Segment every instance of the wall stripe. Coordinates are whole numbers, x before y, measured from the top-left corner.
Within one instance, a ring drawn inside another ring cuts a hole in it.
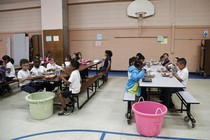
[[[19,8],[10,9],[0,10],[0,12],[2,12],[15,11],[25,10],[34,9],[40,9],[42,7],[40,6],[35,6],[31,7]]]

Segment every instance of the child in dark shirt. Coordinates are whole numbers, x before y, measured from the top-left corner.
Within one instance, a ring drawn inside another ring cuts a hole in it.
[[[163,56],[164,61],[163,61],[162,65],[165,66],[169,63],[170,63],[169,56],[169,54],[168,53],[164,53]]]
[[[107,72],[103,77],[103,78],[106,82],[108,79],[108,70],[109,72],[111,68],[111,64],[112,58],[111,60],[112,55],[113,55],[111,50],[106,50],[105,53],[105,57],[106,57],[104,61],[104,65],[100,68],[100,71],[107,71]]]
[[[3,64],[3,62],[4,61],[0,60],[0,84],[6,82],[6,68]],[[6,91],[4,86],[3,86],[1,87],[0,88],[0,95],[2,96],[6,94]]]

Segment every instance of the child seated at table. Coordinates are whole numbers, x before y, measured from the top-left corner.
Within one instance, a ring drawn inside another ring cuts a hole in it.
[[[162,65],[164,62],[164,56],[162,54],[160,57],[159,63]]]
[[[42,75],[47,72],[47,70],[44,66],[40,65],[41,63],[41,62],[39,58],[35,58],[33,62],[34,62],[34,66],[33,67],[30,71],[31,74],[37,76]],[[51,84],[50,82],[45,82],[42,80],[37,80],[33,82],[39,82],[43,84],[46,89],[46,91],[52,91],[54,90],[57,85],[58,87],[58,83],[55,83],[55,82]]]
[[[4,65],[2,60],[0,60],[0,83],[2,83],[6,81],[6,67]]]
[[[173,76],[177,78],[180,82],[186,86],[187,86],[187,85],[189,74],[188,68],[186,66],[187,62],[185,58],[181,58],[177,60],[177,65],[179,69],[177,72],[173,72]]]
[[[42,57],[39,53],[37,54],[36,54],[34,58],[37,59],[39,59],[41,64],[44,65],[44,62]]]
[[[80,71],[80,75],[83,83],[84,82],[85,82],[88,77],[88,69],[83,69],[85,70]],[[74,57],[73,60],[75,60],[82,64],[83,62],[82,53],[80,52],[76,52],[78,53],[74,53]]]
[[[174,72],[172,73],[174,77],[176,77],[177,80],[181,82],[184,86],[188,86],[187,85],[189,74],[188,68],[186,66],[187,62],[185,58],[180,58],[179,60],[178,58],[177,65],[179,69],[177,72]],[[174,107],[173,101],[172,103],[172,98],[171,98],[173,93],[175,93],[179,91],[183,91],[185,89],[181,88],[170,88],[168,89],[169,88],[163,90],[163,95],[166,94],[168,95],[165,95],[169,97],[167,98],[166,96],[163,101],[165,101],[162,103],[167,104],[167,102],[169,106],[167,107],[172,108]]]
[[[80,52],[76,52],[78,53],[74,53],[74,55],[73,60],[77,60],[78,62],[82,62],[82,53]]]
[[[5,81],[6,83],[6,68],[3,64],[3,62],[4,61],[0,60],[0,84],[4,83]],[[6,94],[6,91],[4,86],[1,86],[0,89],[0,96],[2,96]]]
[[[134,64],[136,60],[136,57],[131,57],[130,59],[129,57],[129,61],[128,74],[128,79],[130,79],[131,71],[135,68]]]
[[[47,69],[48,71],[53,70],[60,69],[61,71],[62,67],[58,65],[57,65],[54,59],[55,58],[51,58],[50,57],[49,62],[47,65]]]
[[[13,80],[12,79],[16,78],[14,65],[11,63],[11,59],[8,55],[4,55],[2,58],[2,59],[4,62],[4,64],[6,68],[6,82]],[[10,84],[8,84],[3,87],[10,93],[12,93],[12,88],[8,85]]]
[[[130,79],[128,79],[128,81],[126,85],[126,92],[131,92],[131,90],[131,89],[133,90],[136,91],[131,93],[133,93],[137,95],[138,96],[142,95],[141,94],[141,88],[139,86],[139,80],[143,78],[145,74],[143,70],[142,72],[143,64],[143,62],[141,61],[135,61],[134,66],[128,67],[132,69],[130,69],[131,76],[130,74]],[[136,88],[134,89],[131,88]]]
[[[144,55],[140,54],[142,53],[137,53],[136,55],[136,59],[143,62],[144,64],[145,59]]]
[[[164,60],[162,64],[164,66],[166,66],[169,62],[170,64],[169,55],[168,53],[164,53],[163,56],[163,60]]]
[[[40,64],[41,62],[39,58],[35,58],[33,62],[34,64],[34,65],[30,71],[32,75],[40,75],[48,71],[47,70],[43,65],[42,67]]]
[[[63,77],[60,75],[56,75],[66,84],[70,86],[66,88],[62,91],[58,90],[57,93],[56,92],[58,98],[61,103],[63,109],[62,111],[57,114],[59,115],[69,115],[70,113],[70,109],[68,109],[66,105],[64,97],[65,98],[67,98],[71,96],[71,94],[76,94],[80,92],[81,82],[80,84],[81,79],[80,74],[78,69],[80,65],[78,61],[74,60],[72,60],[71,63],[70,67],[72,68],[72,72],[68,80],[67,80]],[[74,104],[74,100],[72,97],[71,100],[72,104]]]
[[[177,62],[179,58],[177,57],[175,57],[173,63],[171,63],[171,62],[166,65],[166,67],[169,71],[173,72],[177,72],[179,69],[177,65]]]
[[[64,63],[67,68],[71,63],[72,58],[71,57],[69,53],[65,58],[65,62]]]
[[[19,85],[21,89],[21,90],[25,91],[29,93],[38,92],[36,91],[43,90],[44,88],[44,87],[43,83],[37,82],[31,82],[30,78],[31,76],[30,77],[29,66],[29,61],[26,59],[21,59],[20,62],[21,69],[18,73]]]
[[[47,51],[46,56],[44,60],[44,65],[46,66],[49,62],[52,56],[52,52],[51,51]]]

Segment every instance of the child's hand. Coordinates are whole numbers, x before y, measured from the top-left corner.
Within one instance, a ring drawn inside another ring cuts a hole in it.
[[[175,76],[176,74],[176,72],[172,72],[172,75]]]
[[[35,74],[36,73],[30,72],[30,76],[34,76]]]
[[[54,72],[55,70],[51,68],[51,69],[46,70],[49,72]]]
[[[64,83],[64,86],[68,86],[68,84],[66,83]]]
[[[56,76],[60,79],[64,78],[60,75],[58,75]]]

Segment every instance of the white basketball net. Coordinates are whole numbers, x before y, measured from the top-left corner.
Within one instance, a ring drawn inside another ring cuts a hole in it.
[[[135,13],[137,17],[138,24],[139,30],[139,37],[141,34],[141,29],[143,21],[144,15],[147,13],[145,12],[139,12]]]

